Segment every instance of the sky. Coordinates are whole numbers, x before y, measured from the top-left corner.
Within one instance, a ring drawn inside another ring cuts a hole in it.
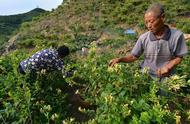
[[[27,12],[37,7],[47,10],[51,11],[54,7],[54,9],[58,7],[62,2],[64,0],[0,0],[0,15],[11,15],[23,13]]]

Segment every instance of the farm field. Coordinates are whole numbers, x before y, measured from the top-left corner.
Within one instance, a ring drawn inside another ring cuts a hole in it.
[[[170,26],[178,29],[182,31],[186,34],[190,34],[190,17],[189,12],[190,8],[190,4],[189,0],[184,0],[180,1],[176,0],[164,0],[160,1],[156,0],[149,1],[129,0],[116,1],[112,0],[86,0],[86,3],[82,0],[65,0],[59,7],[48,14],[34,19],[29,22],[24,22],[18,30],[19,37],[13,40],[16,49],[10,49],[0,57],[0,122],[3,124],[47,124],[73,124],[77,123],[100,124],[177,124],[186,124],[190,123],[190,53],[184,57],[182,63],[176,67],[176,74],[167,79],[161,83],[157,80],[153,80],[148,74],[146,68],[143,74],[139,68],[139,63],[143,60],[143,56],[137,61],[133,63],[121,63],[112,68],[108,66],[109,61],[114,58],[124,56],[130,53],[138,38],[141,34],[147,31],[145,27],[143,16],[145,11],[152,2],[159,2],[163,4],[166,10],[166,23]],[[17,72],[18,63],[41,49],[52,47],[56,47],[63,44],[68,45],[71,50],[71,55],[64,59],[65,69],[59,72],[49,72],[43,71],[39,72],[35,75],[26,74],[22,75]],[[84,101],[91,103],[88,107],[82,106],[75,96],[83,97]],[[136,34],[126,34],[127,30],[134,30]],[[70,76],[64,74],[72,70],[72,76]],[[190,40],[186,40],[188,47],[190,47]],[[81,52],[84,48],[88,49],[86,53]],[[162,91],[163,95],[160,95]]]

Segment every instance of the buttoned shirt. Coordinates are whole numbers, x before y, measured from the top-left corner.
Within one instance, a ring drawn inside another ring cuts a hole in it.
[[[34,71],[41,71],[43,69],[50,71],[55,70],[62,70],[63,68],[63,61],[59,58],[58,53],[55,49],[47,49],[40,51],[36,53],[30,57],[20,63],[20,65],[22,68],[22,69],[24,72],[29,71],[29,72]]]
[[[187,54],[188,51],[187,48],[184,38],[183,34],[181,31],[174,29],[170,29],[170,28],[166,26],[167,28],[167,29],[164,34],[160,39],[157,39],[153,33],[149,31],[141,35],[137,41],[137,42],[132,51],[131,50],[131,54],[137,57],[144,53],[144,59],[142,63],[140,65],[142,69],[146,67],[149,69],[149,74],[154,77],[157,77],[156,73],[157,69],[161,68],[171,60],[176,57],[182,57]],[[170,72],[171,74],[174,72],[173,68]]]

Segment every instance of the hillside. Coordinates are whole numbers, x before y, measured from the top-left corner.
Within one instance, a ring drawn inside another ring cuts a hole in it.
[[[108,0],[103,2],[104,1],[98,1],[94,2],[93,0],[89,0],[88,2],[78,1],[68,1],[70,2],[65,1],[63,5],[59,6],[59,8],[48,16],[39,20],[24,24],[23,25],[19,32],[21,36],[20,35],[19,42],[19,46],[26,45],[27,48],[27,42],[31,46],[35,46],[39,43],[41,46],[41,39],[46,44],[54,44],[54,40],[56,43],[66,42],[73,43],[72,45],[73,49],[81,49],[81,47],[90,42],[98,39],[103,32],[109,32],[118,34],[118,32],[122,32],[128,28],[133,27],[140,35],[145,29],[143,18],[143,13],[147,7],[151,2],[145,0],[144,2],[140,1],[120,2],[113,2]],[[177,1],[172,2],[168,1],[163,2],[166,7],[166,22],[182,30],[186,33],[190,33],[189,26],[189,16],[185,16],[189,9],[189,2],[185,0],[181,2]],[[184,7],[177,7],[178,4]],[[28,41],[25,43],[25,39]],[[134,11],[131,13],[132,9]],[[33,40],[36,38],[37,40]]]
[[[26,13],[14,15],[4,16],[0,16],[0,47],[1,45],[0,49],[4,47],[3,46],[4,42],[8,41],[9,37],[10,39],[11,34],[17,30],[18,30],[18,29],[23,22],[27,22],[32,20],[32,18],[33,18],[40,15],[41,14],[47,12],[44,10],[39,8],[35,8],[37,9],[34,9]]]
[[[182,62],[176,69],[176,75],[169,78],[161,84],[156,80],[151,79],[146,72],[142,73],[139,69],[139,64],[143,58],[136,62],[127,64],[119,64],[113,68],[108,67],[108,64],[111,59],[129,54],[139,35],[147,31],[144,24],[143,14],[150,4],[154,2],[158,2],[158,0],[123,0],[119,1],[111,0],[64,0],[62,4],[56,9],[46,15],[21,24],[21,27],[9,41],[6,47],[6,53],[0,57],[0,121],[6,123],[61,123],[65,123],[113,124],[137,124],[141,123],[150,124],[154,123],[159,124],[166,123],[171,124],[190,123],[190,93],[189,89],[190,85],[190,54],[187,55]],[[39,50],[51,47],[56,47],[63,44],[68,45],[71,50],[71,55],[64,59],[65,64],[65,71],[49,73],[45,72],[40,72],[36,75],[20,75],[17,71],[18,63]],[[189,18],[190,0],[165,0],[160,2],[164,5],[166,12],[166,22],[168,25],[181,30],[185,33],[190,33],[190,22]],[[80,94],[85,100],[90,102],[92,106],[88,108],[81,107],[79,103],[73,96],[73,94]],[[75,71],[71,77],[65,76],[65,72],[70,70]],[[129,35],[126,33],[127,29],[131,29],[135,31],[136,35]],[[161,89],[170,95],[162,96],[158,95]],[[85,47],[88,53],[81,52]],[[190,46],[189,42],[186,43]]]

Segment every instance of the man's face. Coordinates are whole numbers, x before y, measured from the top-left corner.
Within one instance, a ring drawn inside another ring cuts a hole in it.
[[[153,12],[149,12],[145,14],[144,18],[146,27],[148,28],[148,30],[155,34],[158,33],[163,26],[164,24],[164,17],[162,16],[157,17],[155,13]]]

